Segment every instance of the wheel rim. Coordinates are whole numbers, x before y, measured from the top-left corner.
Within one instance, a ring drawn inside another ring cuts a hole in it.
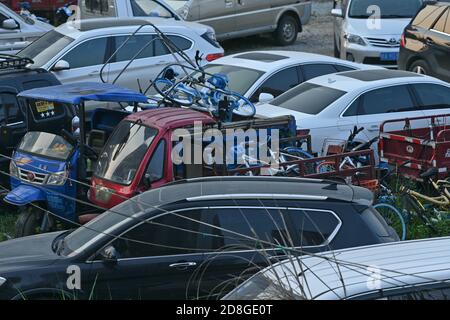
[[[421,66],[415,66],[412,71],[418,74],[426,75],[427,74],[425,69]]]
[[[295,35],[295,25],[294,27],[293,23],[285,23],[283,27],[283,38],[287,41],[288,41],[292,40]]]

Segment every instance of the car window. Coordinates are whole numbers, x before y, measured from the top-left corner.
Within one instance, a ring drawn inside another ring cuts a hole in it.
[[[308,65],[304,65],[301,67],[303,74],[304,80],[307,81],[314,78],[319,76],[338,72],[338,71],[333,65],[329,64],[306,64]]]
[[[428,110],[432,109],[449,108],[450,106],[450,88],[441,85],[429,84],[414,84],[412,86],[414,90],[418,100],[420,108]]]
[[[263,83],[260,87],[253,95],[250,100],[253,102],[258,102],[260,93],[267,93],[271,94],[276,97],[296,86],[300,83],[298,75],[297,67],[292,67],[287,69],[280,71],[273,75]]]
[[[154,56],[154,43],[152,43],[153,35],[138,35],[133,37],[125,36],[118,36],[114,37],[114,41],[115,45],[114,52],[118,50],[114,58],[114,61],[118,62],[131,60],[141,49],[142,51],[137,58],[139,59],[146,58]]]
[[[201,247],[201,241],[198,230],[199,230],[201,218],[201,211],[191,211],[180,213],[168,214],[149,220],[145,223],[143,223],[123,234],[120,239],[116,240],[112,244],[117,251],[120,259],[127,258],[148,257],[174,255],[187,254],[205,251]]]
[[[213,209],[207,209],[207,222],[214,226],[212,229],[204,230],[204,226],[201,233],[206,234],[211,233],[210,240],[211,250],[250,250],[260,248],[272,248],[280,244],[285,245],[289,239],[287,225],[286,225],[283,212],[279,210],[258,209],[248,208],[234,208]]]
[[[180,36],[170,35],[168,37],[173,43],[177,49],[184,51],[190,49],[192,45],[192,41]],[[155,56],[170,54],[171,52],[167,47],[160,39],[156,39],[154,43],[155,47]]]
[[[163,178],[164,174],[165,152],[165,147],[166,145],[165,140],[161,140],[153,154],[146,172],[150,177],[152,181],[157,181]]]
[[[115,0],[80,0],[80,9],[81,7],[80,14],[82,19],[96,18],[101,17],[116,17],[117,15]]]
[[[343,116],[346,117],[353,116],[357,116],[358,114],[359,105],[361,100],[362,99],[358,98],[350,105],[344,113]]]
[[[414,287],[402,290],[403,291],[408,291],[403,293],[389,296],[387,300],[450,300],[450,287],[434,289],[430,288],[421,288]]]
[[[85,41],[68,52],[62,59],[68,62],[71,69],[87,67],[96,65],[100,65],[104,64],[105,60],[106,51],[108,38],[106,37]],[[85,54],[88,52],[90,54]]]
[[[315,115],[321,112],[331,104],[347,93],[346,92],[332,88],[310,83],[303,83],[274,99],[271,103],[273,105],[299,112]]]
[[[433,28],[435,30],[441,32],[446,32],[446,28],[450,28],[450,24],[449,17],[450,10],[445,11],[442,15],[437,21]],[[449,27],[445,27],[448,25],[449,25]],[[449,33],[450,35],[450,32]]]
[[[338,72],[353,71],[357,69],[351,67],[340,65],[334,65],[334,66],[337,70]]]
[[[2,113],[3,113],[3,122],[9,123],[14,123],[19,122],[24,120],[22,113],[20,110],[18,102],[15,94],[9,93],[0,93],[0,106],[3,110],[3,112],[0,111],[0,114]],[[1,119],[1,115],[0,115],[0,119]],[[1,124],[1,120],[0,121]]]
[[[316,246],[324,244],[338,228],[340,224],[340,220],[332,213],[328,211],[300,209],[286,211],[288,216],[293,225],[294,233],[299,236],[294,238],[294,244],[296,247],[311,246]]]
[[[400,86],[393,86],[374,90],[364,94],[362,97],[362,102],[358,111],[358,115],[369,115],[400,112],[416,110],[411,96],[408,89],[404,84]]]
[[[149,0],[130,0],[131,5],[133,13],[133,16],[138,17],[147,16],[154,17],[171,18],[173,17],[172,13],[162,6],[156,2]]]
[[[413,26],[418,26],[423,28],[428,29],[433,25],[440,15],[446,8],[443,6],[438,6],[428,5],[422,10],[421,10],[413,20],[412,23]]]

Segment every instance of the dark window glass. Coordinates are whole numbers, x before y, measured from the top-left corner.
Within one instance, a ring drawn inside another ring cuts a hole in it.
[[[141,49],[142,51],[137,58],[139,59],[151,57],[154,55],[154,43],[148,43],[152,41],[153,37],[152,35],[140,35],[131,37],[127,36],[119,36],[115,37],[115,50],[120,49],[115,56],[115,61],[118,62],[131,60]],[[120,48],[123,44],[124,46]]]
[[[139,17],[144,16],[169,18],[173,17],[173,14],[161,5],[154,1],[144,0],[132,0],[130,1],[134,17]]]
[[[339,65],[334,65],[338,72],[352,71],[356,69],[350,67]]]
[[[279,244],[283,245],[289,243],[288,238],[288,232],[284,222],[283,213],[277,210],[253,209],[249,208],[229,208],[225,209],[210,209],[207,214],[208,220],[214,227],[210,232],[212,233],[210,242],[213,250],[223,249],[224,250],[247,250],[265,248],[273,248]],[[209,233],[204,230],[201,233]]]
[[[23,82],[23,89],[25,90],[34,89],[34,88],[50,86],[53,84],[46,80],[32,80],[34,81],[29,81]]]
[[[263,83],[259,89],[254,94],[251,99],[252,102],[257,102],[260,94],[263,93],[267,93],[271,94],[276,97],[287,91],[292,88],[299,84],[299,80],[296,66],[281,71],[273,75]]]
[[[355,100],[351,105],[345,112],[343,115],[345,117],[353,116],[357,116],[358,114],[358,110],[360,103],[360,98],[359,98]]]
[[[323,111],[327,107],[345,94],[346,92],[331,88],[309,83],[303,83],[296,87],[281,95],[272,101],[271,104],[277,106],[299,112],[316,115]]]
[[[440,15],[445,9],[445,7],[443,6],[435,6],[429,5],[420,11],[414,19],[412,23],[413,26],[418,26],[423,28],[428,29],[433,25]]]
[[[152,182],[153,181],[157,181],[163,178],[164,173],[165,153],[165,140],[162,140],[158,145],[156,149],[153,154],[146,172],[150,177]]]
[[[189,40],[183,37],[171,35],[167,36],[173,43],[176,47],[178,49],[183,51],[187,50],[192,46],[192,42]],[[165,55],[170,53],[171,52],[167,47],[160,39],[156,39],[154,45],[155,43],[155,56]],[[175,52],[176,48],[170,49]]]
[[[450,88],[444,86],[432,84],[415,84],[411,86],[415,89],[415,91],[419,101],[420,108],[425,109],[431,109],[450,108]]]
[[[360,0],[356,1],[352,1],[350,4],[349,12],[348,14],[350,18],[361,19],[365,19],[370,18],[374,13],[372,8],[371,10],[371,6],[377,6],[379,9],[381,14],[380,18],[383,19],[410,18],[414,16],[420,8],[422,4],[422,0],[399,0],[395,1],[377,0]]]
[[[445,28],[448,20],[449,10],[447,10],[437,21],[433,28],[434,30],[442,32],[445,32]]]
[[[300,209],[298,210],[290,210],[286,212],[293,224],[293,227],[295,234],[299,235],[299,239],[293,244],[297,247],[308,246],[315,246],[324,244],[330,237],[339,225],[339,220],[330,212],[325,211],[305,210]]]
[[[105,62],[105,58],[107,43],[107,38],[98,38],[100,39],[89,40],[81,44],[74,48],[63,57],[62,60],[66,60],[70,65],[71,69],[87,67],[97,65],[101,65]]]
[[[24,118],[21,111],[20,110],[17,99],[15,94],[7,93],[1,93],[0,96],[0,106],[3,110],[3,122],[10,123],[14,123],[19,122],[24,120]],[[2,113],[0,110],[0,122],[1,124]]]
[[[415,110],[414,104],[411,97],[407,86],[402,85],[400,86],[393,86],[371,91],[362,96],[363,100],[359,110],[358,115],[366,115],[401,112]]]
[[[387,300],[450,300],[450,288],[431,289],[429,288],[416,288],[418,287],[409,289],[412,291],[397,295],[389,296]]]
[[[316,77],[328,74],[336,73],[338,71],[337,70],[333,65],[329,64],[310,64],[306,65],[303,65],[302,68],[304,79],[306,81]]]
[[[114,242],[113,245],[118,252],[121,258],[149,257],[154,256],[160,256],[195,253],[202,251],[201,246],[198,244],[202,242],[198,232],[200,224],[198,222],[201,218],[201,211],[189,212],[169,214],[150,220],[125,233],[122,237]]]

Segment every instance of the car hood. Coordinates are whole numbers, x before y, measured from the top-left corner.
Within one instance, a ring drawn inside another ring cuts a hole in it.
[[[311,124],[307,122],[316,116],[307,114],[280,107],[275,106],[270,104],[262,104],[256,106],[256,116],[262,118],[269,118],[286,115],[291,115],[295,117],[297,127],[302,127],[304,128]]]
[[[52,233],[16,239],[3,242],[0,243],[0,276],[3,271],[11,271],[12,268],[20,268],[23,266],[45,266],[51,264],[60,257],[52,251],[52,245],[53,241],[61,232],[56,233]]]
[[[379,36],[395,36],[400,37],[403,31],[410,21],[412,19],[408,18],[408,19],[380,19],[381,28],[370,28],[369,26],[371,20],[365,19],[347,19],[347,29],[348,33],[353,34],[359,35],[364,37]]]

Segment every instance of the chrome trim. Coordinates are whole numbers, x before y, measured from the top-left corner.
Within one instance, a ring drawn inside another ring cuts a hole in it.
[[[23,121],[18,121],[20,122],[11,123],[7,124],[6,127],[10,127],[22,124],[25,122]]]
[[[281,200],[285,199],[292,200],[290,199],[301,200],[326,200],[329,198],[326,196],[320,196],[285,194],[253,194],[249,193],[247,194],[229,194],[217,195],[199,196],[186,198],[187,201],[196,201],[217,200],[240,199],[274,199]]]
[[[33,184],[40,185],[44,185],[46,182],[49,175],[48,174],[38,173],[18,167],[19,177],[19,179],[28,183]],[[36,178],[32,181],[29,180],[28,175],[29,174],[33,174],[35,177]]]

